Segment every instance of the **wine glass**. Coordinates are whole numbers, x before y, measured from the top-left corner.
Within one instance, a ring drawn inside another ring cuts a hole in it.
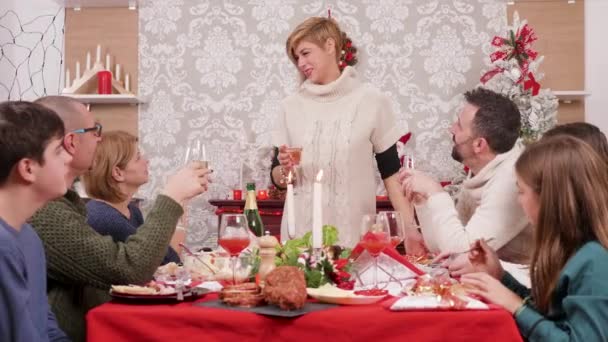
[[[202,163],[204,168],[208,168],[208,161],[206,153],[206,146],[202,143],[200,139],[196,138],[190,141],[186,149],[185,158],[184,163],[187,164],[193,161],[197,161]]]
[[[293,171],[293,177],[292,181],[295,180],[293,184],[297,185],[298,184],[302,184],[303,179],[302,178],[302,172],[300,172],[300,165],[303,147],[295,147],[291,146],[286,148],[286,152],[289,154],[290,158],[294,164],[292,169]]]
[[[242,251],[247,248],[250,242],[249,231],[246,216],[242,214],[225,214],[221,216],[220,232],[219,245],[230,254],[232,271],[233,284],[236,284],[236,266],[237,258]]]
[[[396,247],[404,241],[405,235],[404,223],[402,218],[400,212],[394,211],[384,211],[377,214],[383,217],[389,228],[390,236],[390,240],[392,247]]]
[[[367,214],[362,217],[361,232],[361,246],[374,258],[374,266],[373,289],[378,289],[378,257],[385,248],[390,245],[390,232],[388,223],[385,215],[373,215]]]

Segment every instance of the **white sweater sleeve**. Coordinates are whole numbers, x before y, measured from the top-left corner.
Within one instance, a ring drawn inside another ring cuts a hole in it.
[[[468,223],[464,225],[460,220],[453,201],[449,195],[445,192],[434,194],[422,205],[416,207],[418,216],[425,241],[430,250],[434,252],[445,251],[457,252],[467,250],[472,242],[481,238],[494,240],[489,243],[494,249],[498,250],[508,243],[527,226],[527,220],[517,201],[517,195],[515,181],[511,181],[503,179],[495,179],[484,189],[478,206]]]

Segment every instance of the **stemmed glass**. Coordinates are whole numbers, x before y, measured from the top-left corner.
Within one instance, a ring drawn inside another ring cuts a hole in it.
[[[390,231],[386,215],[371,215],[367,214],[362,217],[361,232],[361,245],[374,259],[374,266],[373,289],[378,289],[378,257],[385,248],[390,245]]]
[[[405,232],[404,223],[400,212],[394,211],[384,211],[377,214],[380,216],[384,216],[384,219],[387,224],[389,228],[390,236],[390,240],[392,247],[395,247],[402,243],[405,237]]]
[[[206,153],[206,146],[202,143],[200,139],[192,139],[187,146],[185,156],[184,163],[187,164],[193,161],[197,161],[202,163],[204,168],[208,168],[208,161]]]
[[[246,248],[247,248],[250,242],[249,231],[246,216],[242,214],[224,214],[221,219],[219,245],[230,254],[232,271],[233,284],[236,285],[236,264],[239,254]]]

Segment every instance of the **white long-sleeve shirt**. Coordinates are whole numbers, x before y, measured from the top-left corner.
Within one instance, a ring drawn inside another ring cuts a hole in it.
[[[488,244],[496,250],[501,260],[519,264],[528,264],[531,256],[533,238],[531,226],[517,200],[516,178],[514,165],[523,150],[517,145],[508,152],[498,155],[476,175],[464,181],[456,206],[447,192],[436,193],[429,197],[427,201],[421,205],[415,206],[426,245],[433,252],[447,251],[456,252],[467,250],[472,242],[481,238],[487,239],[494,238]]]

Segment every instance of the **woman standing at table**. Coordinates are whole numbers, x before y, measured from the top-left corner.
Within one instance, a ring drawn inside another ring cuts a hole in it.
[[[89,225],[102,235],[111,235],[115,241],[124,241],[131,235],[135,233],[137,228],[144,223],[143,216],[139,208],[133,201],[134,194],[138,191],[139,187],[148,182],[148,160],[143,157],[138,149],[136,137],[126,132],[118,131],[105,133],[97,149],[93,168],[83,176],[83,181],[87,194],[92,198],[87,203],[87,220]],[[185,240],[185,230],[177,228],[161,264],[172,262],[180,263],[179,244]]]
[[[608,285],[608,188],[608,177],[605,159],[596,153],[590,145],[576,138],[564,135],[557,135],[542,140],[528,147],[516,163],[517,182],[519,190],[519,200],[526,214],[536,229],[535,244],[530,270],[532,285],[531,290],[520,284],[508,273],[502,269],[495,252],[483,241],[477,241],[470,256],[471,261],[478,270],[486,272],[462,275],[461,281],[473,287],[470,292],[502,306],[512,312],[521,333],[528,341],[608,341]]]
[[[303,148],[295,187],[296,227],[296,238],[312,229],[312,202],[313,184],[319,171],[323,169],[323,218],[322,223],[336,226],[339,230],[340,244],[351,247],[358,242],[362,215],[375,213],[375,179],[374,156],[378,163],[378,167],[394,209],[402,212],[404,223],[413,222],[413,210],[400,191],[397,178],[400,165],[395,144],[403,133],[397,127],[389,98],[371,85],[363,83],[356,69],[352,67],[356,62],[353,45],[332,18],[312,17],[299,24],[288,38],[286,44],[287,55],[298,70],[303,80],[297,92],[283,100],[273,136],[273,143],[278,147],[271,173],[272,183],[281,188],[285,188],[288,174],[294,167],[294,161],[287,152],[287,146]],[[282,241],[288,238],[286,216],[284,215],[281,230]]]

